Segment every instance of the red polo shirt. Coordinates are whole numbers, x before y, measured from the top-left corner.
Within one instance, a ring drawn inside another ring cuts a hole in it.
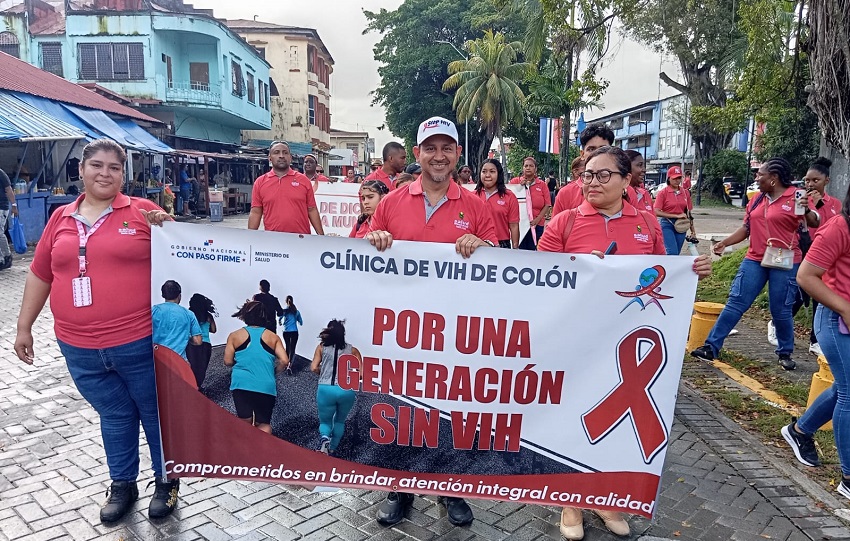
[[[819,228],[824,226],[829,220],[842,213],[842,202],[824,193],[822,201],[824,203],[819,210],[810,199],[809,208],[818,213],[820,220],[819,226],[815,227],[809,227],[810,233],[813,239],[815,233]]]
[[[425,218],[425,197],[420,179],[417,180],[390,193],[381,200],[370,222],[370,231],[384,230],[392,234],[394,239],[401,240],[452,243],[465,234],[472,234],[483,240],[488,240],[494,244],[498,241],[490,211],[477,195],[450,181],[445,200],[426,223]]]
[[[630,200],[632,205],[641,210],[644,210],[654,215],[654,203],[650,192],[645,188],[641,186],[637,187],[630,187],[633,191],[635,199],[634,200]],[[632,193],[630,192],[630,197],[632,197]]]
[[[531,197],[533,216],[529,217],[532,219],[536,218],[544,208],[551,205],[551,195],[547,183],[543,182],[540,178],[536,178],[533,183],[528,186],[526,197]],[[516,177],[510,180],[510,184],[522,184],[522,177]],[[543,220],[537,225],[543,225]]]
[[[371,219],[367,219],[367,220],[358,226],[356,220],[349,235],[349,238],[356,238],[360,239],[364,238],[366,234],[370,231],[370,223]]]
[[[310,224],[308,216],[308,209],[317,207],[314,192],[311,182],[305,175],[291,168],[286,175],[279,177],[272,170],[256,179],[253,187],[252,206],[261,208],[263,212],[263,225],[265,230],[272,231],[305,234],[310,234]]]
[[[372,172],[367,176],[365,177],[364,181],[371,180],[378,180],[382,182],[387,186],[388,190],[392,191],[394,187],[394,177],[390,177],[382,168],[378,168],[376,171]]]
[[[553,217],[562,212],[580,206],[585,200],[582,190],[582,184],[580,180],[575,180],[568,183],[559,190],[556,196],[553,212]]]
[[[640,211],[625,201],[620,217],[608,220],[602,215],[588,202],[584,202],[576,209],[563,212],[552,218],[545,230],[538,245],[538,251],[569,253],[589,253],[595,250],[604,252],[613,240],[617,242],[616,255],[665,255],[662,231],[656,217]],[[572,212],[576,213],[572,229],[568,236],[564,235]]]
[[[515,195],[511,190],[506,190],[505,195],[500,195],[496,191],[488,198],[487,193],[482,189],[479,194],[480,199],[486,203],[494,222],[496,237],[500,240],[511,240],[509,224],[520,223],[520,213],[518,200]]]
[[[150,292],[151,288],[151,265],[150,228],[140,210],[162,210],[149,200],[119,194],[112,203],[112,211],[89,239],[87,245],[87,276],[91,278],[92,305],[85,307],[73,307],[72,280],[79,276],[79,236],[75,219],[72,215],[86,195],[82,194],[75,202],[59,209],[51,216],[37,245],[30,269],[35,276],[50,284],[50,308],[53,314],[55,334],[62,341],[79,348],[100,349],[126,344],[152,335]]]
[[[818,228],[818,232],[814,237],[814,241],[807,254],[805,260],[811,264],[826,270],[822,281],[832,290],[846,300],[850,302],[850,229],[847,222],[842,216],[838,218],[829,220],[826,224]]]
[[[799,247],[798,229],[804,217],[795,214],[795,186],[790,186],[782,195],[772,202],[764,195],[758,195],[752,199],[748,205],[744,221],[744,225],[749,225],[750,245],[745,258],[761,262],[769,238],[777,239],[782,242],[774,245],[778,247],[787,247],[790,243],[795,251],[794,263],[800,263],[802,259],[802,253]]]
[[[681,214],[688,210],[692,210],[693,206],[689,191],[681,188],[676,192],[668,185],[663,188],[658,192],[655,203],[654,208],[667,213],[676,214]]]

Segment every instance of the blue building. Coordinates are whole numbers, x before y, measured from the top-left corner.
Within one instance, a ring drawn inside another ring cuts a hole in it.
[[[5,11],[0,24],[0,50],[10,52],[11,46],[4,48],[3,43],[17,41],[17,56],[38,67],[94,89],[105,95],[114,94],[117,99],[127,98],[132,106],[164,122],[168,127],[166,136],[173,147],[209,151],[234,150],[241,145],[241,130],[268,130],[271,126],[270,100],[277,92],[270,80],[270,66],[259,52],[213,16],[211,10],[199,10],[178,0],[79,0],[65,3],[27,0]]]
[[[642,153],[647,161],[658,158],[658,139],[660,116],[660,101],[650,101],[615,113],[587,121],[588,124],[605,123],[615,132],[615,145],[626,150],[631,149]]]

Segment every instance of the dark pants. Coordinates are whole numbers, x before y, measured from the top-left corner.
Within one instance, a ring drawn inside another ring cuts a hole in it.
[[[795,316],[803,306],[811,306],[813,321],[819,303],[808,295],[801,287],[799,291],[800,295],[798,299],[795,303],[792,310],[792,315]],[[812,324],[812,328],[810,334],[810,344],[817,344],[817,338],[814,329],[814,324]]]
[[[283,332],[283,337],[288,358],[292,362],[296,353],[296,347],[299,335],[299,331],[291,331],[289,332]]]
[[[196,380],[196,384],[200,388],[203,384],[211,357],[211,343],[205,342],[200,345],[188,344],[186,351],[188,361]]]
[[[534,238],[530,229],[520,243],[519,249],[526,250],[534,251],[537,249],[536,246],[540,239],[544,231],[544,226],[538,225],[535,226],[536,238],[537,242],[535,242]]]

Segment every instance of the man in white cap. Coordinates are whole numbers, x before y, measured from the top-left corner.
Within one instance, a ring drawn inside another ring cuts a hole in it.
[[[454,123],[441,117],[433,117],[420,124],[417,137],[417,146],[413,148],[414,155],[421,168],[421,175],[417,180],[399,190],[395,190],[381,200],[371,221],[371,231],[366,237],[380,252],[389,247],[393,239],[431,242],[455,243],[457,252],[468,258],[479,246],[492,246],[497,242],[493,220],[486,205],[470,191],[461,188],[452,181],[452,174],[462,152]]]
[[[392,192],[381,200],[371,220],[371,231],[365,236],[380,252],[390,247],[393,239],[432,242],[455,243],[457,252],[467,258],[480,246],[493,246],[497,241],[493,220],[485,203],[471,192],[458,186],[451,177],[463,149],[458,144],[458,132],[453,122],[440,117],[433,117],[420,124],[417,137],[417,146],[412,149],[421,167],[421,175],[417,180]],[[413,503],[413,494],[390,492],[377,511],[375,520],[384,525],[393,525],[402,520],[406,509]],[[473,522],[473,515],[469,505],[460,497],[440,497],[439,502],[446,506],[448,519],[453,525],[464,525]]]

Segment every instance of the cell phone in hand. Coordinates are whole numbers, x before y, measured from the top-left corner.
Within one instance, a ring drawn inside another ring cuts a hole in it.
[[[607,248],[604,253],[606,255],[611,255],[616,254],[617,246],[617,245],[616,241],[612,241]]]

